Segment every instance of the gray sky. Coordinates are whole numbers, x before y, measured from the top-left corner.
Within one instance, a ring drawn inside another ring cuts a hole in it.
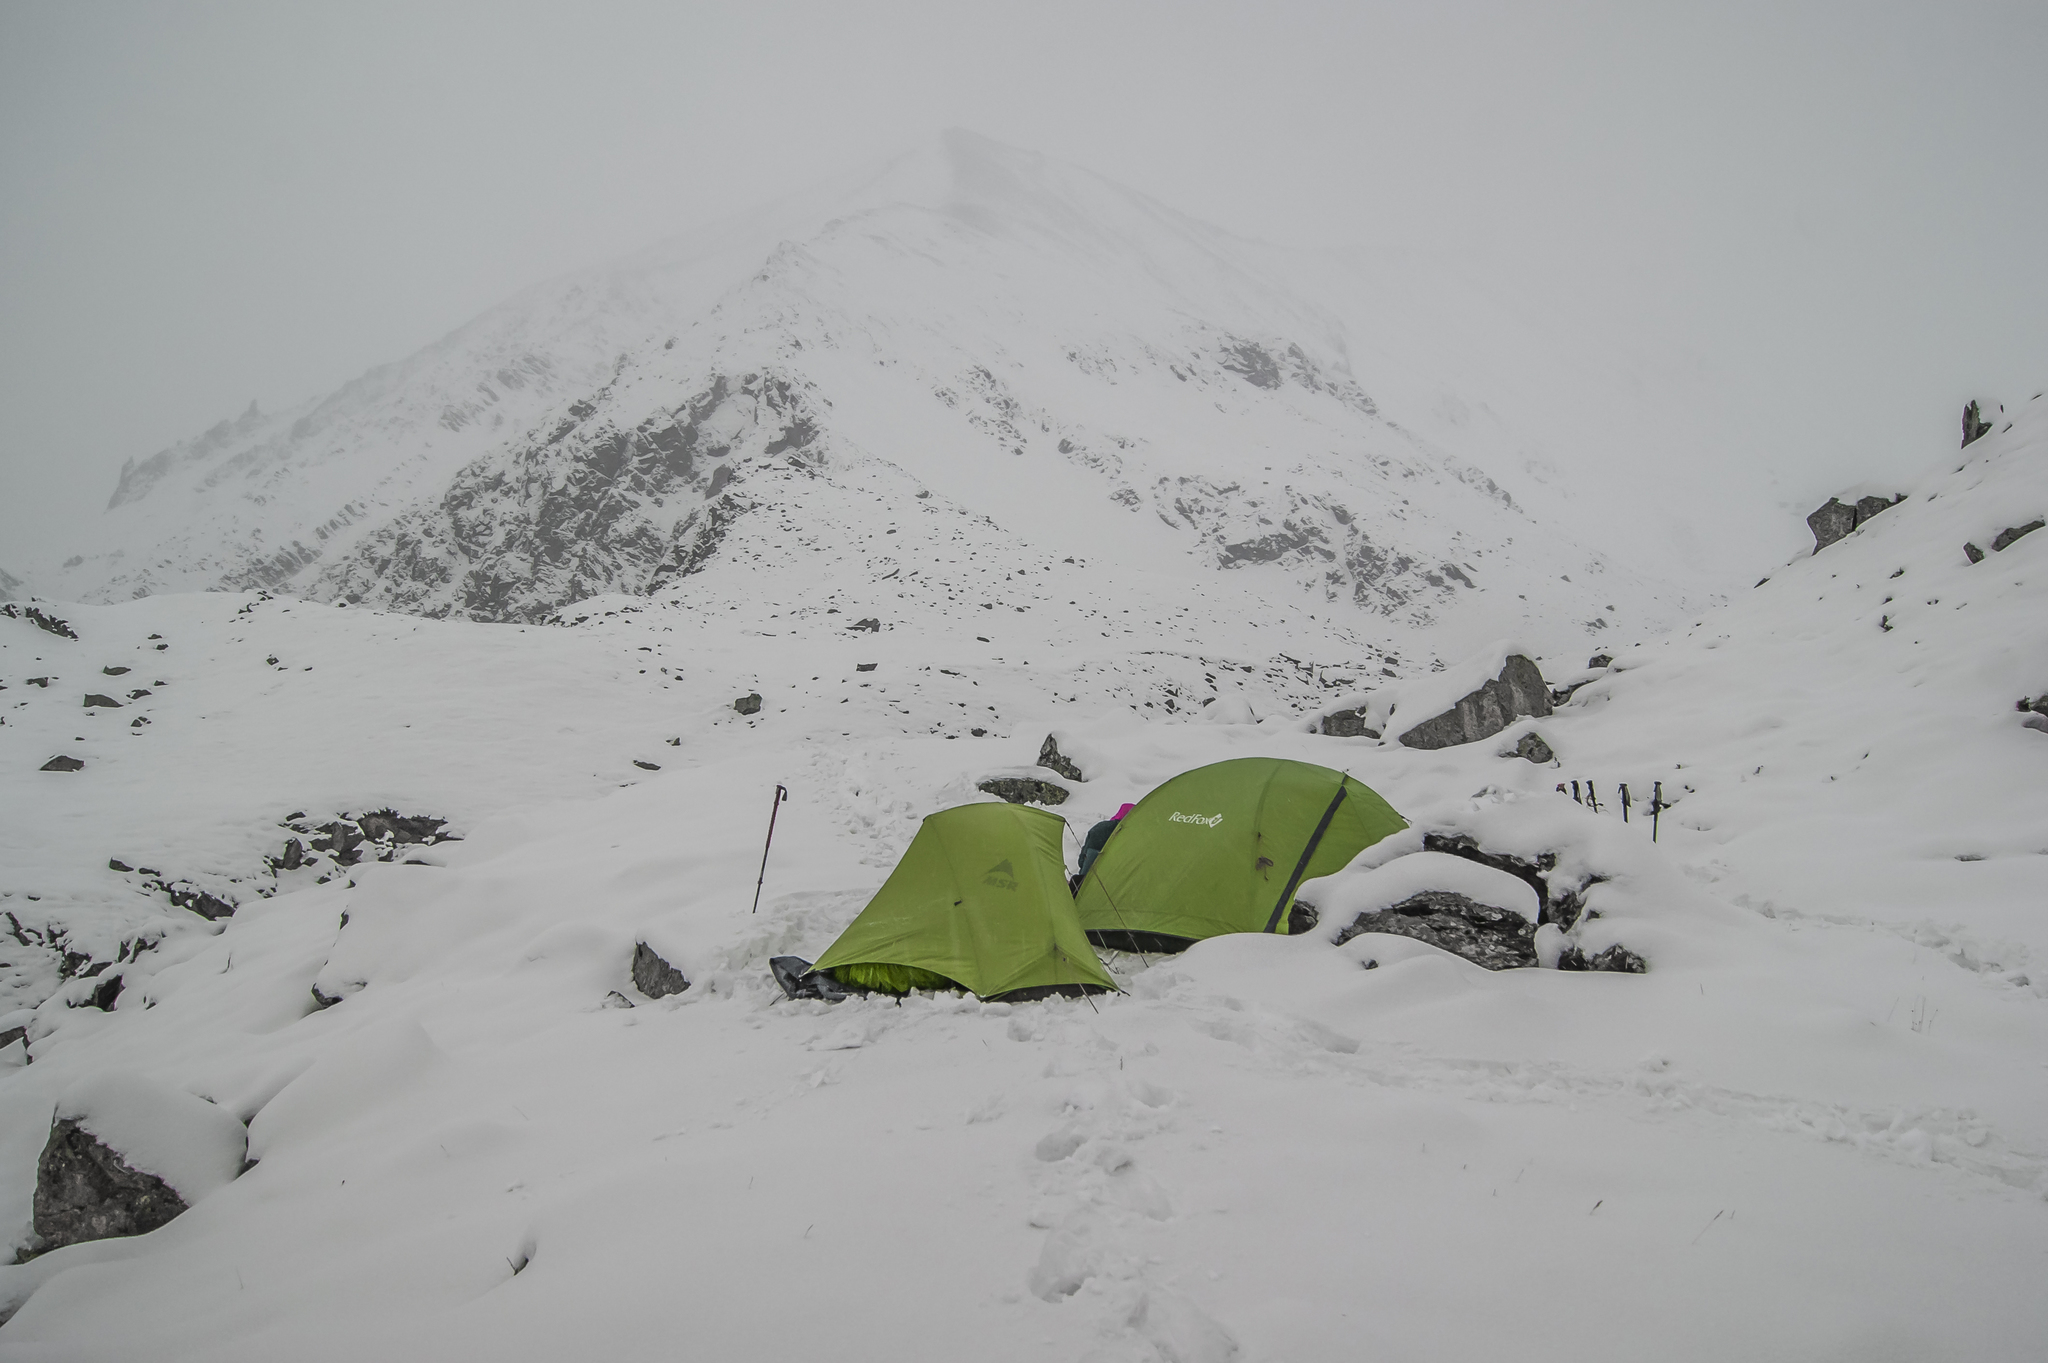
[[[530,282],[604,259],[960,125],[1086,166],[1235,231],[1289,245],[1418,248],[1537,303],[1559,298],[1620,338],[1693,350],[1718,377],[1719,408],[1690,416],[1753,439],[1731,454],[1730,477],[1773,466],[1796,491],[1918,471],[1955,440],[1960,403],[1973,393],[2012,402],[2048,384],[2048,4],[1575,4],[1193,3],[605,4],[0,3],[0,566],[65,542],[65,519],[98,514],[122,458],[151,453],[257,401],[282,407],[412,351]]]

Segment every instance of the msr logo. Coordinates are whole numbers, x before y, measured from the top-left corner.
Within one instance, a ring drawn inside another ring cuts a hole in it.
[[[985,875],[983,883],[998,888],[1013,890],[1019,887],[1012,861],[1005,859],[989,869]]]
[[[1205,816],[1176,811],[1169,816],[1168,822],[1201,825],[1213,829],[1221,822],[1224,816],[1220,813],[1209,816]]]

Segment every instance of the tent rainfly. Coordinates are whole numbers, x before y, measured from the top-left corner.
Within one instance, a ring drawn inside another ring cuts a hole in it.
[[[1312,764],[1276,758],[1242,758],[1209,765],[1173,777],[1146,796],[1125,818],[1077,890],[1077,910],[1089,940],[1101,948],[1146,951],[1180,951],[1199,939],[1234,932],[1295,932],[1293,896],[1302,881],[1338,871],[1361,851],[1408,825],[1378,794],[1344,773]]]
[[[978,803],[928,815],[900,862],[877,894],[816,963],[815,973],[855,988],[902,994],[913,988],[962,988],[988,1001],[1114,991],[1116,986],[1084,936],[1067,886],[1062,844],[1064,820],[1044,810],[1005,803]]]

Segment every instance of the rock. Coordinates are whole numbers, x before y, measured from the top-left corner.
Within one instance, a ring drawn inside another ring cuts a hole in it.
[[[67,1090],[57,1105],[48,1141],[39,1159],[33,1203],[34,1242],[23,1258],[82,1241],[148,1233],[167,1223],[205,1195],[233,1180],[243,1169],[247,1134],[238,1118],[204,1100],[137,1075],[118,1071],[99,1075]]]
[[[1838,541],[1871,519],[1904,499],[1902,494],[1889,498],[1873,495],[1863,497],[1851,506],[1831,497],[1827,503],[1807,517],[1807,522],[1815,538],[1814,554]]]
[[[117,859],[110,858],[108,862],[108,869],[123,873],[133,872],[133,867]]]
[[[1321,718],[1318,731],[1327,736],[1381,738],[1381,731],[1370,728],[1366,721],[1367,707],[1361,707],[1354,709],[1336,711]]]
[[[331,996],[323,992],[315,982],[310,991],[316,1011],[326,1010],[342,1001],[342,996],[336,995]]]
[[[872,663],[856,664],[856,672],[872,672],[877,669],[878,664]]]
[[[1567,945],[1559,957],[1557,969],[1570,971],[1603,971],[1619,973],[1647,973],[1647,965],[1644,958],[1617,943],[1588,959],[1576,944]]]
[[[39,1160],[33,1208],[34,1255],[82,1241],[143,1234],[164,1225],[187,1209],[186,1202],[162,1179],[129,1167],[115,1151],[81,1128],[76,1119],[60,1119],[53,1123],[51,1134]]]
[[[84,708],[122,708],[122,703],[111,697],[95,693],[85,695],[83,702]]]
[[[658,771],[662,769],[659,764],[652,763],[641,760],[635,759],[632,764],[638,768],[649,771]]]
[[[632,960],[631,973],[636,988],[645,996],[655,999],[683,992],[690,988],[691,981],[646,944],[642,942],[636,945]]]
[[[856,631],[879,632],[882,624],[878,618],[868,617],[852,623],[848,628]]]
[[[1029,803],[1050,806],[1063,804],[1071,793],[1056,783],[1025,777],[996,777],[983,780],[977,784],[977,789],[1012,803]]]
[[[1969,562],[1973,565],[1982,561],[1985,556],[1984,551],[1973,543],[1966,542],[1963,547],[1964,554]]]
[[[26,679],[27,684],[35,686],[46,690],[51,679],[47,676],[40,677],[30,677]]]
[[[751,715],[756,713],[761,709],[762,699],[759,693],[751,693],[734,700],[733,709],[741,715]]]
[[[1609,667],[1612,663],[1612,655],[1602,653],[1592,656],[1587,663],[1588,669]]]
[[[125,666],[109,666],[102,669],[103,675],[110,676],[120,676],[129,673],[131,669]]]
[[[1535,664],[1523,655],[1512,655],[1506,659],[1500,676],[1459,700],[1452,709],[1403,732],[1400,743],[1411,748],[1436,749],[1477,741],[1494,735],[1519,717],[1547,717],[1553,712],[1549,690]]]
[[[1962,439],[1961,446],[1965,448],[1991,430],[1991,423],[1983,419],[1980,409],[1980,405],[1975,399],[1965,406],[1962,418]]]
[[[1086,779],[1078,765],[1060,751],[1055,736],[1048,734],[1041,747],[1037,760],[1037,765],[1045,767],[1073,781],[1082,781]]]
[[[446,840],[440,832],[446,820],[421,816],[403,816],[388,808],[359,815],[355,821],[365,838],[379,842],[389,841],[400,844],[429,844]]]
[[[276,869],[290,871],[300,869],[305,863],[305,847],[299,838],[291,838],[286,841],[281,855],[274,864]]]
[[[1379,913],[1360,914],[1336,936],[1338,944],[1367,932],[1389,933],[1425,941],[1491,970],[1533,967],[1539,963],[1533,940],[1537,926],[1519,912],[1485,905],[1456,892],[1429,890],[1418,893]]]
[[[1992,552],[2001,552],[2022,537],[2042,528],[2048,521],[2037,518],[2021,526],[2007,528],[1992,541]]]
[[[157,886],[165,892],[176,907],[187,909],[211,921],[231,917],[237,908],[235,904],[189,884],[166,884],[159,882]]]
[[[46,762],[39,770],[46,772],[75,772],[81,770],[85,764],[82,760],[65,755],[59,755]]]
[[[1423,850],[1460,857],[1518,877],[1536,892],[1540,906],[1538,922],[1556,924],[1567,930],[1575,924],[1584,908],[1583,893],[1586,887],[1605,878],[1596,876],[1581,885],[1551,884],[1557,863],[1556,853],[1546,851],[1532,860],[1510,854],[1484,850],[1471,835],[1426,832],[1423,839]]]
[[[313,840],[311,845],[314,850],[328,853],[340,866],[354,865],[360,858],[359,847],[364,840],[363,833],[354,823],[342,819],[319,826],[318,831],[325,836]]]
[[[79,637],[65,621],[44,613],[33,605],[25,610],[26,617],[46,632],[76,641]]]
[[[1523,735],[1516,745],[1511,755],[1539,765],[1547,764],[1555,760],[1555,754],[1544,739],[1533,731]]]

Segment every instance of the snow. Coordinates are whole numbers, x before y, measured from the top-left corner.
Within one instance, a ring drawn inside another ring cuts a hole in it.
[[[1375,691],[1496,674],[1507,628],[1454,645],[1442,618],[1335,611],[1273,563],[1229,568],[1146,545],[1143,515],[1100,554],[1059,538],[1061,465],[962,439],[895,400],[886,366],[839,351],[818,373],[873,421],[843,424],[830,459],[749,464],[733,480],[755,509],[703,570],[652,594],[581,601],[560,626],[482,625],[236,592],[44,606],[72,624],[76,641],[0,616],[0,1010],[33,1009],[26,1064],[0,1068],[0,1230],[27,1242],[36,1157],[73,1086],[139,1075],[189,1105],[245,1125],[255,1165],[149,1236],[68,1247],[0,1270],[0,1359],[743,1356],[808,1340],[855,1356],[957,1352],[1099,1363],[1379,1357],[2033,1359],[2048,1321],[2048,735],[2026,728],[2014,701],[2048,691],[2048,531],[1989,553],[1991,537],[2048,511],[2048,403],[2012,404],[2011,427],[1946,457],[1904,502],[1616,660],[1535,727],[1558,765],[1502,757],[1505,739],[1429,751],[1311,732],[1312,719],[1383,676]],[[1517,877],[1421,850],[1428,832],[1554,858],[1588,913],[1538,950],[1625,945],[1647,973],[1488,971],[1421,942],[1387,935],[1214,938],[1176,957],[1111,956],[1124,994],[985,1006],[969,997],[789,1002],[768,978],[773,954],[816,956],[879,887],[925,815],[1030,764],[1049,733],[1086,779],[1058,809],[1077,839],[1122,804],[1196,765],[1261,754],[1348,771],[1414,826],[1304,891],[1330,922],[1421,887],[1536,912]],[[399,847],[388,860],[275,869],[287,822],[389,809],[446,819],[457,840]],[[1144,216],[997,211],[1017,184],[976,185],[946,230],[1085,236],[1108,274]],[[1583,674],[1578,597],[1545,598],[1525,639],[1553,684]],[[694,982],[660,1001],[630,982],[636,942],[648,942]],[[235,902],[209,924],[151,887],[156,880]],[[750,912],[774,786],[785,785],[758,913]],[[839,228],[844,250],[884,253],[912,236]],[[902,446],[862,451],[845,432],[903,430]]]
[[[1381,912],[1423,891],[1438,890],[1462,895],[1479,903],[1518,912],[1533,923],[1538,918],[1541,905],[1534,888],[1514,875],[1458,857],[1435,852],[1413,852],[1381,865],[1354,869],[1302,883],[1298,897],[1316,906],[1332,932],[1362,915]]]

